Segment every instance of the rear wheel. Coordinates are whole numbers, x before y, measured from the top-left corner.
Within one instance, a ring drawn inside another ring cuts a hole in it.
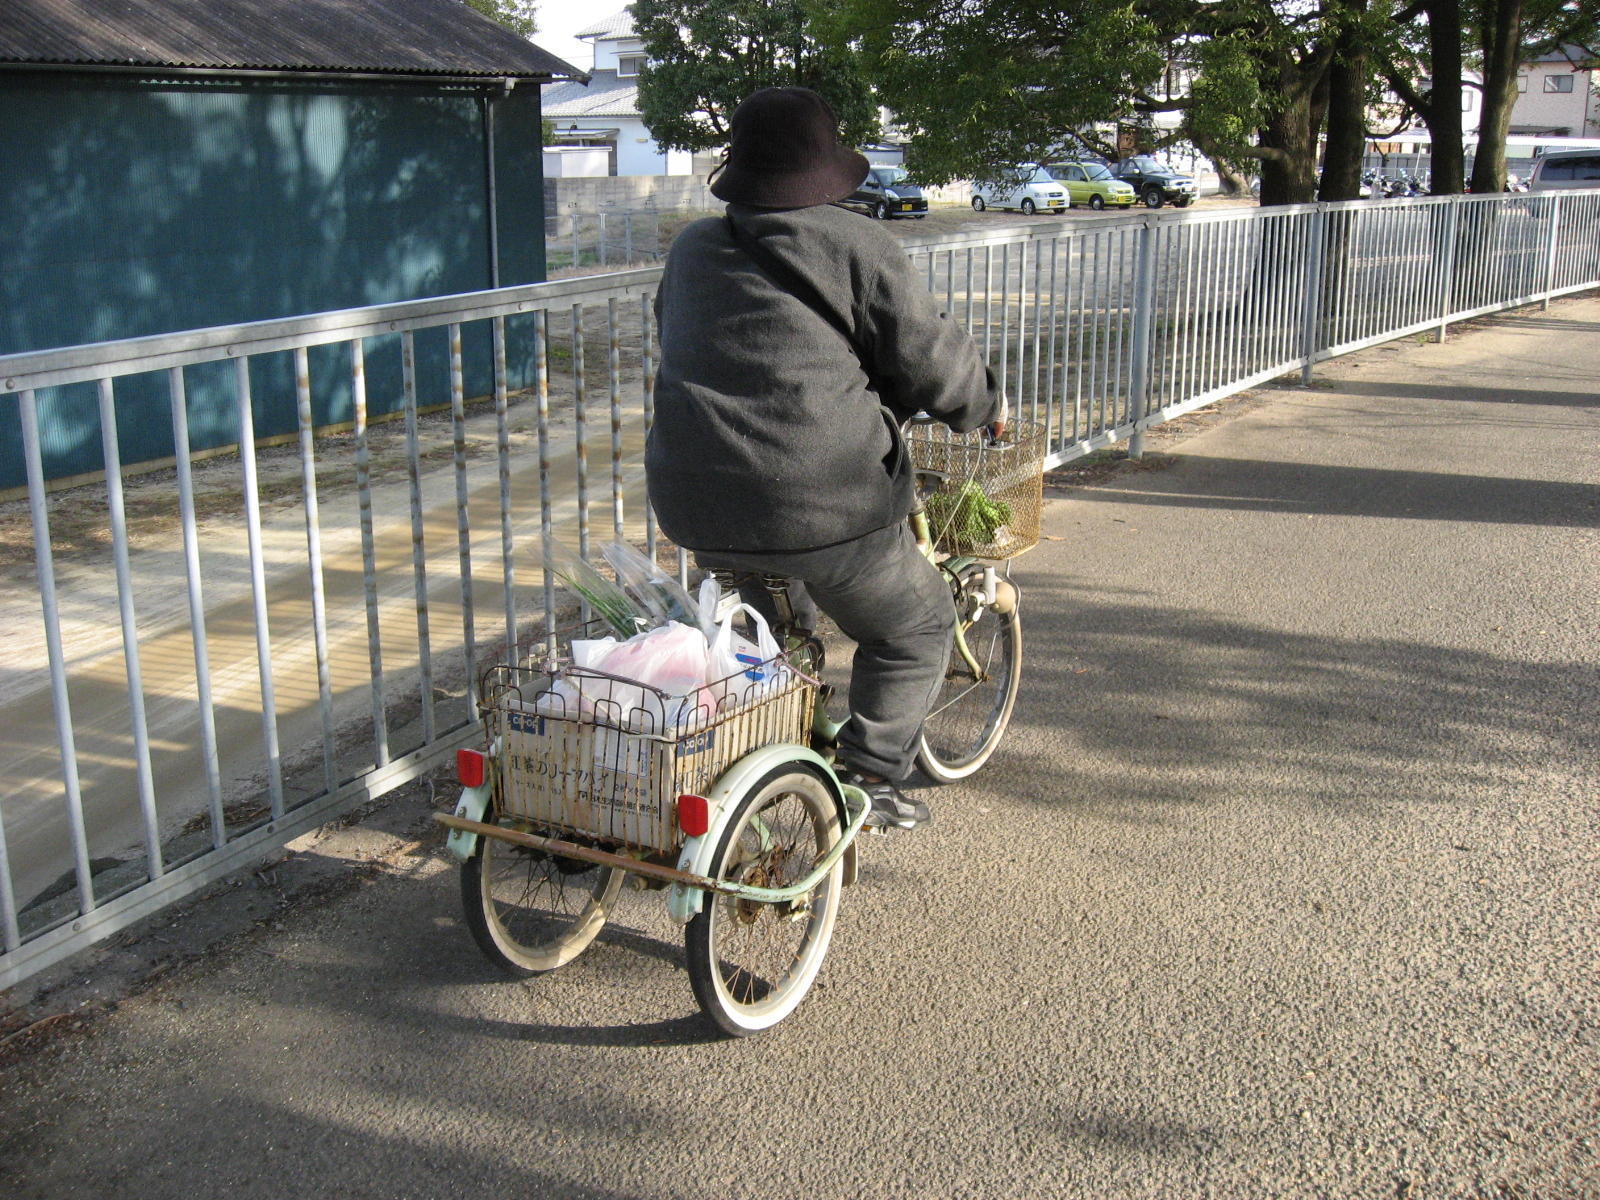
[[[485,835],[461,872],[461,890],[467,925],[486,956],[507,972],[520,978],[556,969],[576,957],[591,944],[609,916],[624,880],[625,872],[510,844]]]
[[[921,733],[917,757],[918,766],[937,782],[951,782],[968,777],[985,764],[1000,743],[1010,719],[1020,684],[1021,648],[1019,597],[1009,580],[1004,585],[1011,590],[1010,612],[1002,613],[983,603],[984,567],[980,564],[968,568],[961,578],[957,599],[959,624],[978,671],[974,671],[957,646],[952,646],[951,661]]]
[[[713,892],[686,928],[686,954],[692,988],[706,1016],[725,1034],[743,1037],[771,1027],[790,1014],[804,998],[822,965],[837,916],[843,872],[842,858],[810,895],[782,904],[761,903]],[[841,814],[832,790],[811,765],[792,761],[774,769],[744,794],[722,833],[709,875],[716,879],[769,888],[785,887],[807,877],[842,835]]]
[[[979,212],[983,212],[986,207],[985,202],[981,196],[974,196],[971,201],[971,205],[974,211]]]

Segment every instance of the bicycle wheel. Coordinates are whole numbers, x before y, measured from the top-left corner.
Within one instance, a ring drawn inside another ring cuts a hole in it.
[[[917,765],[935,781],[946,783],[969,777],[989,759],[1000,742],[1011,716],[1020,683],[1021,659],[1020,617],[1016,603],[1007,614],[982,604],[984,567],[975,564],[962,575],[956,598],[959,619],[969,649],[980,670],[976,673],[954,645],[948,669],[920,735]]]
[[[842,882],[842,859],[809,896],[784,904],[762,904],[718,893],[707,894],[703,909],[686,927],[686,949],[691,985],[703,1011],[719,1029],[730,1036],[746,1036],[771,1027],[790,1014],[806,995],[824,959],[836,919]],[[812,766],[792,761],[771,771],[742,797],[720,839],[710,874],[713,878],[766,887],[781,887],[805,878],[841,836],[841,813],[831,790]]]
[[[490,837],[480,837],[477,850],[461,869],[461,891],[467,924],[484,955],[510,974],[520,977],[551,971],[569,962],[590,945],[610,914],[626,872],[513,845]]]

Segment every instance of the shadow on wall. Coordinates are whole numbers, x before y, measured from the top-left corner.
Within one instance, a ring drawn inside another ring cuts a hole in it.
[[[399,86],[148,82],[39,75],[0,84],[7,117],[0,141],[12,184],[0,198],[5,270],[0,271],[0,353],[12,353],[477,290],[490,287],[482,103],[476,92]],[[46,477],[98,470],[103,466],[93,385],[45,390],[38,395]],[[173,454],[165,374],[124,378],[116,384],[119,436],[125,463]],[[192,448],[205,449],[238,441],[233,366],[224,362],[186,372]],[[291,355],[256,358],[251,366],[257,436],[291,433],[296,427]],[[319,426],[353,419],[348,345],[312,350],[313,420]],[[395,335],[367,343],[369,410],[374,415],[401,408],[400,339]],[[441,329],[417,335],[418,379],[423,404],[449,401],[447,336]],[[0,399],[0,488],[25,483],[15,398]],[[469,396],[492,389],[491,335],[486,323],[463,331]],[[521,123],[537,124],[537,94],[501,103],[496,134],[516,144]],[[542,246],[501,254],[518,265],[502,283],[542,279]],[[538,221],[502,221],[503,239],[542,239]],[[526,353],[512,366],[514,382],[527,371]],[[510,335],[513,351],[532,338]]]

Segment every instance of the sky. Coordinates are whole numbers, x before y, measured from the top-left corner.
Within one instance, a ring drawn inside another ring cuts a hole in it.
[[[626,6],[627,0],[541,0],[536,7],[538,30],[533,37],[535,44],[575,66],[588,70],[592,65],[592,46],[571,36],[576,31],[605,18]]]

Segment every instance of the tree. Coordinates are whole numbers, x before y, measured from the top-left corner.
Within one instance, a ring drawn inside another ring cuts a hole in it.
[[[530,37],[537,31],[536,14],[536,0],[462,0],[467,6],[524,38]]]
[[[1594,47],[1600,43],[1600,5],[1593,0],[1477,0],[1478,44],[1482,55],[1483,101],[1478,148],[1475,156],[1471,185],[1473,192],[1503,191],[1506,180],[1505,144],[1512,110],[1518,96],[1516,82],[1521,64],[1529,58],[1564,48],[1576,70],[1581,63],[1597,58]]]
[[[664,146],[684,150],[704,150],[722,145],[728,140],[728,120],[738,103],[756,89],[771,86],[805,86],[827,98],[840,119],[843,141],[854,146],[880,134],[877,105],[852,47],[826,45],[816,37],[813,19],[801,0],[636,0],[633,6],[634,28],[643,41],[647,60],[638,81],[639,112],[655,139]]]
[[[1155,113],[1178,113],[1180,122],[1165,141],[1187,140],[1226,165],[1260,163],[1263,204],[1314,200],[1319,142],[1337,37],[1348,28],[1352,47],[1364,46],[1367,24],[1360,0],[1082,0],[1021,0],[1003,5],[950,4],[944,0],[845,0],[832,35],[859,47],[885,102],[915,136],[907,165],[933,181],[963,176],[988,178],[1009,162],[1034,160],[1077,142],[1079,129],[1113,119],[1149,123]],[[1170,54],[1197,71],[1192,88],[1176,96],[1158,87]],[[1364,73],[1360,55],[1345,57]]]
[[[846,0],[821,28],[836,46],[857,49],[879,93],[911,140],[906,166],[920,179],[933,183],[959,178],[994,179],[1005,165],[1042,159],[1061,148],[1076,145],[1075,131],[1127,110],[1127,96],[1160,73],[1163,63],[1151,26],[1122,0],[1082,0],[1076,3],[947,4],[936,0]]]

